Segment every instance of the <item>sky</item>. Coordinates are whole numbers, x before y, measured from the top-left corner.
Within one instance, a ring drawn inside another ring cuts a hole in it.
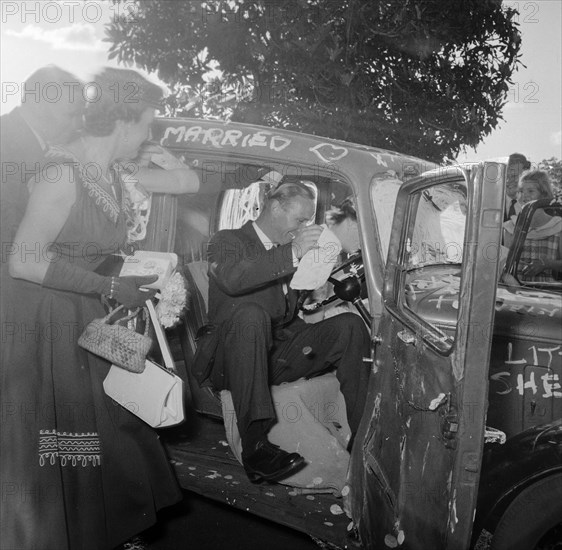
[[[127,0],[116,6],[105,0],[35,0],[19,1],[1,0],[0,5],[1,13],[0,46],[0,77],[2,89],[0,113],[4,114],[20,103],[22,83],[36,69],[47,64],[55,64],[88,81],[102,66],[118,64],[107,60],[108,43],[103,42],[104,26],[113,15],[122,14],[134,17],[134,2]],[[505,156],[513,152],[520,152],[536,163],[543,159],[553,157],[562,158],[562,0],[510,1],[502,3],[519,10],[519,27],[522,34],[522,67],[514,75],[503,117],[498,126],[475,150],[469,149],[458,156],[457,161],[470,161]]]

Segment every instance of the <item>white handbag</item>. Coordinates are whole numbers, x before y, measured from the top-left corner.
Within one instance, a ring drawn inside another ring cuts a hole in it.
[[[134,373],[112,365],[103,383],[105,393],[115,401],[154,428],[168,427],[181,423],[185,418],[183,398],[183,380],[174,373],[175,369],[174,364],[165,334],[158,320],[154,306],[151,300],[147,300],[146,304],[157,336],[166,368],[159,365],[147,359],[145,370],[141,373]]]

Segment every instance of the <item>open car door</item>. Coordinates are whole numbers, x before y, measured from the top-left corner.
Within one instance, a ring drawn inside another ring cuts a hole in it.
[[[372,400],[370,418],[364,418],[358,438],[362,443],[362,503],[357,509],[359,533],[365,548],[463,549],[469,546],[477,494],[485,432],[488,386],[488,371],[498,271],[498,255],[502,222],[503,166],[486,162],[468,173],[455,168],[422,177],[405,184],[398,195],[388,257],[384,293],[384,309],[375,338],[376,347],[370,393]]]

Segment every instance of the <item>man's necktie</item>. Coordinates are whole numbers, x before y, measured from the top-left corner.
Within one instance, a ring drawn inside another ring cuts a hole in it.
[[[516,212],[515,205],[517,201],[516,199],[511,199],[511,203],[508,212],[508,216],[509,220],[512,216],[516,215]]]

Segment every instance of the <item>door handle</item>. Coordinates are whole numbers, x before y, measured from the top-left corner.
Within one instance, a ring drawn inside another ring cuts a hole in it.
[[[414,333],[413,333],[408,330],[403,330],[399,332],[398,331],[397,335],[400,340],[407,344],[415,344],[416,338]]]

